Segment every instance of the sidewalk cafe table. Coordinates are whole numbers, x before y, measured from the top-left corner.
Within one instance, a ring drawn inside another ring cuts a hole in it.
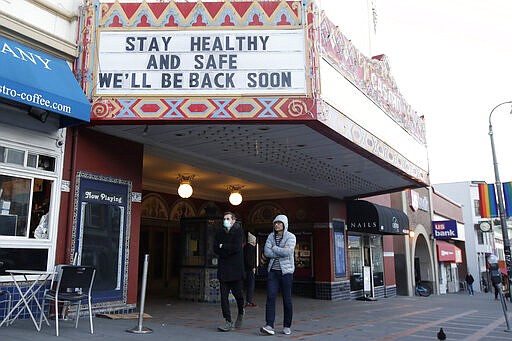
[[[37,298],[37,294],[45,285],[54,272],[48,271],[24,270],[4,270],[10,274],[15,285],[20,295],[20,299],[18,301],[11,309],[1,322],[0,327],[5,324],[12,324],[20,315],[23,310],[26,308],[35,326],[37,331],[40,331],[40,327],[38,324],[30,307],[30,302],[33,300],[36,304],[45,321],[49,325],[48,321]],[[31,283],[24,293],[16,276],[22,276],[26,282]],[[15,313],[18,308],[18,312],[12,319],[11,316]]]

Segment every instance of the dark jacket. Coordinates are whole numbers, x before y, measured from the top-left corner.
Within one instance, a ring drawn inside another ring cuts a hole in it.
[[[250,243],[246,243],[244,247],[244,261],[245,271],[252,271],[252,269],[256,268],[256,247]]]
[[[243,230],[238,222],[235,223],[228,233],[225,228],[219,229],[215,235],[214,242],[214,251],[218,256],[218,266],[217,277],[219,281],[229,281],[242,280],[244,276],[243,242],[244,236]]]
[[[465,279],[468,284],[473,284],[474,280],[473,276],[471,274],[467,274]]]

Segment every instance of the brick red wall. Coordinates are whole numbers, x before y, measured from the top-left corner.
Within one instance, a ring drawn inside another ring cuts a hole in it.
[[[62,193],[57,246],[56,263],[68,263],[72,258],[70,254],[73,217],[73,207],[75,180],[75,175],[79,170],[106,176],[128,180],[132,182],[132,192],[142,192],[143,145],[134,142],[103,134],[92,129],[80,128],[68,129],[67,135],[63,174],[63,179],[70,181],[71,191]],[[132,203],[131,210],[129,270],[128,277],[128,303],[132,304],[137,302],[138,263],[141,203]]]

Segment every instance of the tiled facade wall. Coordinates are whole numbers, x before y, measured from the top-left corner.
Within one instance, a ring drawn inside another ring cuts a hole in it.
[[[351,299],[350,292],[350,283],[347,279],[347,281],[333,282],[315,282],[315,299],[334,300],[347,300]]]
[[[21,295],[15,286],[11,283],[5,283],[5,286],[0,286],[0,322],[4,319],[10,310],[10,308],[15,306],[21,299]],[[104,313],[106,312],[114,314],[122,314],[133,313],[136,307],[134,303],[120,307],[109,307],[107,308],[99,306],[93,308],[93,313]],[[17,316],[17,319],[29,319],[30,315],[22,303],[19,308],[17,308],[9,318],[10,320]],[[29,303],[30,308],[36,319],[39,318],[40,311],[35,300],[31,300]],[[44,293],[48,286],[44,286],[36,294],[37,300],[41,305]],[[88,314],[88,304],[82,304],[80,314]],[[31,284],[31,281],[24,285],[23,281],[20,285],[22,292],[25,293],[27,289]],[[48,315],[49,304],[45,306],[45,313],[47,317]],[[75,309],[69,314],[74,316]]]
[[[293,295],[294,295],[313,298],[315,297],[315,287],[314,283],[310,281],[306,281],[294,280],[293,287]]]
[[[220,284],[217,278],[217,268],[182,268],[180,274],[180,280],[179,299],[202,302],[208,302],[215,303],[220,302]],[[235,298],[230,296],[232,302]]]
[[[343,281],[341,282],[334,282],[330,283],[324,282],[319,282],[315,283],[315,299],[334,300],[346,300],[355,299],[364,296],[363,290],[354,291],[350,291],[350,281]],[[375,298],[383,298],[392,297],[396,296],[396,285],[390,286],[382,286],[376,287],[374,291],[375,295]]]
[[[384,287],[384,297],[393,297],[397,296],[396,284],[392,286],[388,286]]]
[[[0,321],[2,321],[8,313],[9,309],[9,298],[11,306],[12,307],[18,303],[22,297],[13,283],[5,283],[5,285],[0,287],[0,292],[4,292],[6,293],[0,296]],[[20,315],[16,318],[22,319],[26,319],[31,317],[23,304],[9,317],[14,318],[20,311]],[[32,300],[28,303],[33,313],[39,312],[39,309],[36,304],[36,300]],[[45,287],[42,287],[40,291],[37,292],[36,296],[39,302],[42,302],[42,297],[44,293]],[[32,282],[26,284],[26,285],[22,282],[20,286],[24,294]],[[39,313],[34,316],[39,317]]]

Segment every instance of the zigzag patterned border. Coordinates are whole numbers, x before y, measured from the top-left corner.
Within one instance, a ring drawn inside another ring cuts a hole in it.
[[[236,119],[240,120],[267,119],[274,120],[278,119],[311,120],[316,119],[316,101],[308,98],[282,98],[271,97],[267,98],[169,98],[165,99],[137,98],[119,98],[101,99],[93,103],[91,114],[92,120],[110,120],[114,119],[125,120],[184,120],[188,119],[195,120],[229,120]]]
[[[204,2],[200,1],[192,3],[185,2],[151,3],[144,2],[138,3],[105,3],[101,4],[97,27],[174,27],[205,26],[298,26],[302,24],[300,3],[296,1],[264,2],[232,2],[228,1],[222,2]]]

